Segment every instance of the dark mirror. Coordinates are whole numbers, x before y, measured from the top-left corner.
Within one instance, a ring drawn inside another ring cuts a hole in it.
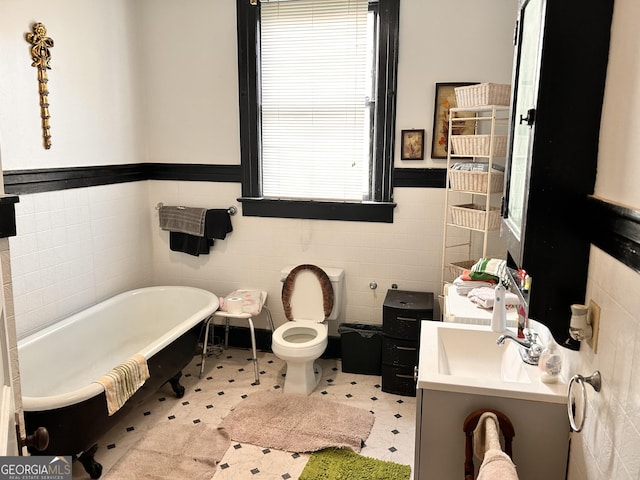
[[[557,343],[576,349],[579,344],[567,342],[571,304],[584,302],[589,258],[590,240],[581,227],[588,196],[593,193],[595,183],[600,122],[608,57],[613,0],[521,0],[516,28],[512,99],[502,217],[501,235],[507,245],[509,266],[516,269],[525,269],[536,282],[529,299],[529,317],[548,325]]]

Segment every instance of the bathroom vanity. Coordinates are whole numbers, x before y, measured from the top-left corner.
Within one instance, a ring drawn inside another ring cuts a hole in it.
[[[569,444],[569,426],[566,404],[567,383],[546,384],[541,381],[539,367],[527,365],[520,358],[517,344],[510,341],[502,345],[495,344],[499,335],[486,326],[433,322],[423,322],[421,330],[421,345],[417,387],[416,435],[414,474],[415,480],[464,478],[465,440],[463,423],[468,414],[477,409],[496,409],[507,415],[514,427],[513,458],[520,480],[565,480]],[[475,459],[476,473],[482,459]]]

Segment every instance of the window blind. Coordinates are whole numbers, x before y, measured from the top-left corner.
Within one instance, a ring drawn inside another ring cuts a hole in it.
[[[288,0],[261,2],[260,33],[261,145],[262,196],[274,198],[303,198],[333,200],[368,200],[370,160],[370,121],[365,98],[371,82],[371,72],[367,72],[367,55],[371,54],[367,36],[368,0]]]

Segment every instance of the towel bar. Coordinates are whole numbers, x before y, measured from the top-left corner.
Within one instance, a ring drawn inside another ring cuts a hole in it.
[[[227,209],[227,213],[231,216],[234,216],[237,212],[238,211],[237,207],[232,205]],[[163,202],[159,202],[154,209],[159,210],[164,206]],[[182,206],[178,206],[177,209],[183,209],[187,207]]]

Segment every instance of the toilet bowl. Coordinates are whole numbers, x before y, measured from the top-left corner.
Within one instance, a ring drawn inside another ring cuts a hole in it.
[[[336,301],[341,299],[341,292],[343,269],[323,269],[314,265],[303,264],[294,268],[288,267],[282,271],[284,278],[282,294],[283,306],[288,322],[275,329],[272,338],[272,349],[274,354],[287,363],[287,367],[284,386],[284,393],[309,394],[315,389],[322,375],[321,367],[315,363],[325,350],[328,342],[328,329],[325,320],[338,318],[339,306]]]

